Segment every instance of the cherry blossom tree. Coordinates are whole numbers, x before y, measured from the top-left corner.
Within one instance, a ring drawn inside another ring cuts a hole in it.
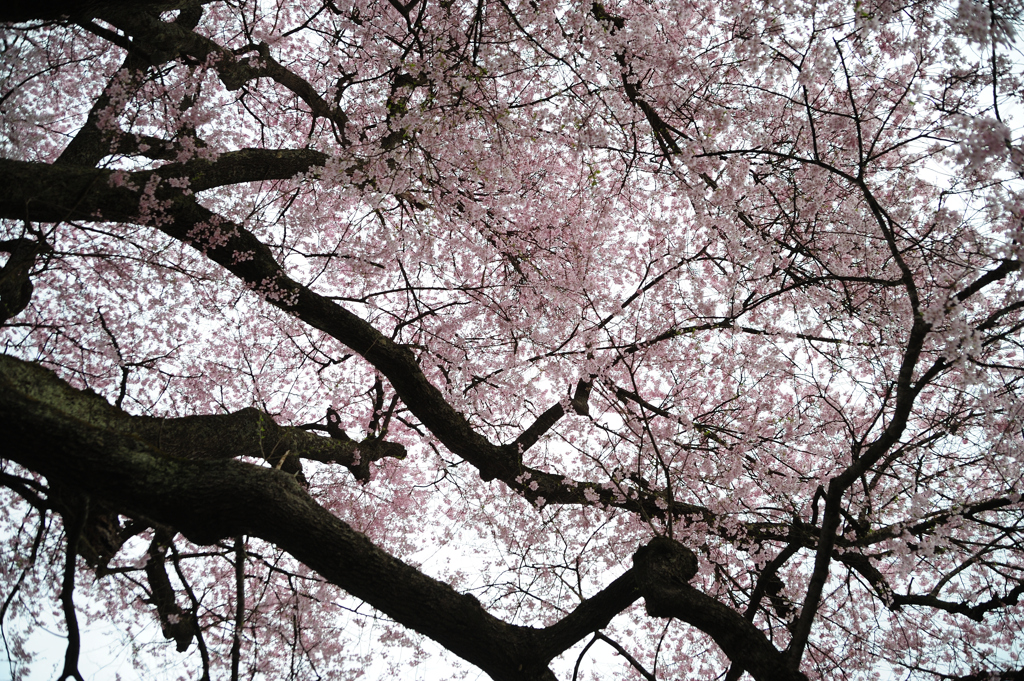
[[[80,678],[81,620],[101,617],[122,627],[137,665],[196,678],[334,679],[408,674],[427,661],[445,678],[482,672],[494,679],[866,679],[880,673],[903,679],[1024,679],[1024,281],[1024,149],[1012,115],[1021,106],[1020,0],[771,2],[671,0],[317,0],[17,1],[0,7],[0,242],[2,521],[0,632],[15,679],[32,668],[26,637],[44,612],[58,610],[67,628],[63,678]],[[158,627],[166,644],[138,644],[145,628]]]

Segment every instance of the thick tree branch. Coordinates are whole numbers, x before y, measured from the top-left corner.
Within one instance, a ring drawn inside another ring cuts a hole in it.
[[[19,238],[0,242],[0,251],[11,254],[4,266],[0,268],[0,326],[23,311],[29,304],[34,289],[29,275],[39,255],[49,248],[45,241]]]
[[[133,53],[129,53],[121,67],[108,81],[103,91],[94,102],[83,125],[68,144],[55,162],[58,165],[94,166],[111,153],[119,137],[117,130],[111,127],[105,128],[101,118],[116,118],[122,111],[128,96],[142,84],[148,64],[140,62]],[[112,90],[120,93],[116,99],[110,95]]]
[[[546,666],[554,657],[607,624],[643,594],[651,615],[676,617],[708,633],[732,659],[760,681],[797,681],[802,675],[785,671],[779,653],[748,620],[686,584],[698,568],[693,554],[673,540],[658,538],[635,554],[635,566],[553,626],[542,629],[510,625],[488,614],[474,597],[463,595],[377,548],[368,539],[315,503],[289,475],[229,459],[194,459],[165,453],[141,438],[115,427],[127,419],[96,394],[74,389],[41,367],[0,355],[0,430],[10,445],[11,459],[61,485],[179,531],[194,542],[204,544],[245,534],[261,538],[281,548],[334,583],[403,624],[426,635],[498,679],[554,679]],[[165,547],[158,542],[151,581],[155,599],[172,608],[173,596],[158,592],[162,583],[158,570]],[[186,632],[170,632],[181,647]]]
[[[714,516],[700,506],[676,502],[664,510],[661,496],[644,491],[629,499],[616,490],[597,483],[568,481],[562,476],[525,467],[517,447],[494,445],[474,430],[464,416],[452,408],[423,374],[413,354],[340,305],[289,278],[267,247],[243,227],[220,218],[177,190],[160,189],[156,196],[165,200],[165,211],[155,227],[178,240],[193,245],[276,305],[347,345],[387,377],[404,403],[447,448],[476,467],[484,480],[499,479],[532,501],[553,504],[599,504],[624,508],[654,518],[669,512],[677,517],[694,516],[710,523]],[[129,173],[122,177],[106,170],[70,168],[0,159],[0,217],[23,216],[27,210],[35,220],[50,222],[99,219],[131,223],[148,222],[139,217],[140,186],[146,186],[153,172]],[[214,232],[220,241],[214,246],[205,242]],[[573,404],[583,408],[582,392]],[[529,473],[528,483],[519,476]]]
[[[962,676],[957,676],[941,674],[936,674],[936,676],[944,681],[1024,681],[1024,669],[1020,669],[1009,671],[982,671]]]
[[[325,153],[308,149],[242,149],[223,153],[212,160],[194,159],[185,163],[165,165],[154,172],[163,179],[187,178],[189,182],[188,188],[195,192],[241,183],[288,179],[324,166],[330,158]]]
[[[43,368],[0,355],[0,425],[13,460],[47,478],[119,508],[129,515],[141,515],[173,528],[194,542],[204,544],[244,534],[259,537],[285,550],[335,584],[403,624],[430,637],[498,679],[553,679],[547,667],[549,660],[606,623],[638,598],[631,570],[555,625],[542,629],[509,625],[488,614],[474,597],[463,595],[382,551],[313,501],[288,474],[231,460],[186,458],[167,454],[141,438],[109,426],[125,420],[98,395],[73,389]]]
[[[840,519],[844,493],[872,466],[877,462],[898,442],[906,427],[921,384],[914,385],[913,378],[930,326],[921,315],[915,312],[896,382],[895,405],[888,423],[882,432],[851,465],[829,482],[812,574],[797,622],[793,628],[793,636],[788,653],[790,669],[797,669],[803,656],[828,575]],[[908,289],[913,287],[912,277],[907,283]]]
[[[35,399],[58,399],[77,418],[100,427],[140,439],[170,456],[185,459],[204,460],[246,457],[265,460],[288,473],[301,475],[300,458],[344,465],[351,469],[387,457],[405,459],[405,448],[400,444],[371,439],[362,442],[346,441],[323,437],[298,428],[280,426],[268,415],[254,408],[247,408],[231,414],[190,416],[178,418],[159,418],[129,415],[88,393],[69,392],[38,381],[32,366],[0,355],[0,369],[9,380]]]
[[[634,566],[640,591],[644,598],[647,611],[652,616],[677,618],[694,626],[710,635],[732,661],[745,670],[757,681],[806,681],[806,677],[798,671],[788,669],[783,653],[777,650],[754,625],[740,614],[690,586],[688,582],[697,572],[697,560],[693,552],[673,540],[661,537],[653,540],[634,554]]]
[[[9,23],[54,20],[65,18],[84,20],[97,16],[103,12],[115,9],[128,9],[132,11],[149,10],[168,10],[185,5],[192,4],[193,0],[175,2],[171,0],[12,0],[3,5],[0,11],[0,22]]]

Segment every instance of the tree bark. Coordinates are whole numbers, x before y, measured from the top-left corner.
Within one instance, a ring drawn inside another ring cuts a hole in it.
[[[341,450],[356,445],[278,426],[255,409],[217,417],[162,419],[131,417],[96,394],[75,389],[42,367],[0,354],[0,428],[11,459],[48,479],[130,516],[172,528],[196,544],[211,544],[226,538],[250,535],[279,547],[338,586],[406,626],[429,637],[500,681],[554,680],[548,663],[587,635],[601,629],[643,595],[650,615],[676,617],[710,634],[728,655],[759,681],[800,681],[804,675],[785,671],[780,652],[744,617],[685,583],[697,572],[695,554],[673,540],[658,537],[635,554],[633,567],[558,622],[544,629],[509,624],[489,614],[473,596],[461,594],[375,546],[370,540],[316,503],[295,479],[284,471],[229,459],[231,441],[238,442],[237,453],[252,454],[269,432],[296,435],[291,446],[301,447],[309,437]],[[202,457],[192,450],[207,438]],[[302,451],[319,451],[307,443]]]
[[[431,638],[499,680],[554,680],[547,666],[551,659],[585,636],[601,628],[639,597],[629,572],[551,628],[539,629],[508,624],[487,613],[475,597],[461,594],[380,549],[367,538],[317,504],[293,477],[283,471],[223,458],[191,458],[165,451],[122,426],[132,419],[94,393],[74,389],[42,367],[0,355],[0,424],[9,458],[57,483],[76,489],[128,514],[172,527],[197,544],[210,544],[225,538],[250,534],[281,548],[335,584],[404,625]]]
[[[660,617],[674,617],[690,624],[710,635],[731,660],[745,670],[757,681],[806,681],[806,675],[787,668],[786,659],[756,627],[739,613],[689,585],[688,581],[697,573],[697,560],[693,552],[672,539],[660,537],[653,540],[634,555],[634,567],[639,589],[644,598],[648,614]]]

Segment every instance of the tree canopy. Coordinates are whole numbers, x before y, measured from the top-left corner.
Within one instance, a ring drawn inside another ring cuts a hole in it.
[[[0,7],[0,340],[0,504],[0,624],[12,676],[20,679],[33,664],[25,641],[40,613],[59,608],[68,634],[62,678],[79,678],[80,618],[108,618],[131,638],[156,625],[167,643],[134,646],[133,660],[147,669],[186,668],[188,678],[336,679],[409,674],[426,661],[448,678],[483,672],[494,680],[659,679],[961,679],[1024,678],[1024,383],[1024,148],[1014,116],[1022,107],[1021,0],[887,0],[770,2],[686,0],[197,0],[134,2],[43,0]]]

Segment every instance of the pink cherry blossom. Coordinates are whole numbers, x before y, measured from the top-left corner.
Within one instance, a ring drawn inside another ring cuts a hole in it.
[[[80,678],[81,628],[93,620],[116,624],[140,669],[167,666],[186,678],[452,678],[482,673],[496,679],[870,679],[996,679],[1024,675],[1024,434],[1024,184],[1020,113],[1020,2],[874,0],[772,3],[630,0],[603,3],[361,0],[43,3],[1,8],[0,75],[0,409],[5,446],[0,454],[0,624],[13,678],[32,671],[31,631],[51,611],[63,620],[68,643],[60,678]],[[159,631],[167,646],[138,647],[144,630]]]

